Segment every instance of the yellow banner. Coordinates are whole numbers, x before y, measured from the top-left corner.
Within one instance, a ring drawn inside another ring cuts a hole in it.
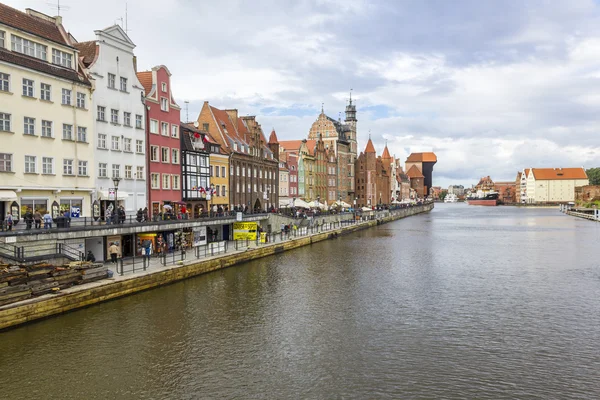
[[[266,232],[261,232],[260,237],[260,242],[262,243],[266,243],[266,234],[267,236]]]
[[[257,236],[257,222],[234,222],[233,225],[233,240],[256,240]]]

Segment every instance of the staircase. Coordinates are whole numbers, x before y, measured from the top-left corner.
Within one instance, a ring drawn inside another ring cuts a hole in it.
[[[53,264],[60,265],[66,262],[83,260],[84,256],[82,252],[61,242],[56,242],[54,239],[49,241],[42,241],[32,242],[19,246],[4,243],[0,243],[0,262],[11,264],[32,264],[43,261]]]

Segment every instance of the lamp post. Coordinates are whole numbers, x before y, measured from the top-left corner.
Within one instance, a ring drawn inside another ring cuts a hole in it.
[[[213,199],[215,185],[212,183],[211,182],[210,189],[211,191],[209,205],[209,217],[210,217],[212,210],[212,202],[213,204],[212,197]]]
[[[113,177],[113,182],[115,190],[115,209],[117,209],[118,205],[118,187],[121,179],[118,177]]]

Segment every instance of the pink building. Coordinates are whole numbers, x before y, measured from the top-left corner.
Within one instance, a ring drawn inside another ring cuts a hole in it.
[[[181,157],[179,129],[180,123],[180,108],[176,103],[171,91],[170,73],[166,66],[161,65],[155,67],[150,71],[136,73],[140,82],[144,87],[147,113],[146,122],[148,170],[147,176],[148,192],[148,200],[150,211],[153,215],[163,210],[163,205],[171,205],[176,213],[182,199],[181,184]]]

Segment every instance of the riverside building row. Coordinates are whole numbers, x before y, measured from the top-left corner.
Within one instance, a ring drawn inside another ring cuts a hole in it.
[[[322,111],[310,128],[307,139],[280,142],[274,128],[268,137],[254,116],[240,116],[237,109],[218,109],[206,101],[195,123],[181,123],[181,108],[172,90],[172,76],[167,65],[158,65],[146,71],[138,71],[135,44],[118,24],[94,32],[95,39],[80,42],[64,29],[61,17],[52,17],[30,9],[23,12],[0,3],[0,216],[10,212],[17,221],[30,209],[58,217],[62,211],[72,218],[89,217],[100,219],[121,206],[129,216],[146,207],[150,217],[164,211],[168,205],[175,215],[185,208],[192,218],[210,209],[269,210],[293,204],[296,198],[328,205],[342,202],[349,205],[374,206],[409,198],[428,197],[427,180],[431,181],[431,169],[423,163],[405,172],[386,148],[374,165],[370,139],[365,153],[357,154],[357,110],[351,96],[345,110],[345,120],[330,118]]]

